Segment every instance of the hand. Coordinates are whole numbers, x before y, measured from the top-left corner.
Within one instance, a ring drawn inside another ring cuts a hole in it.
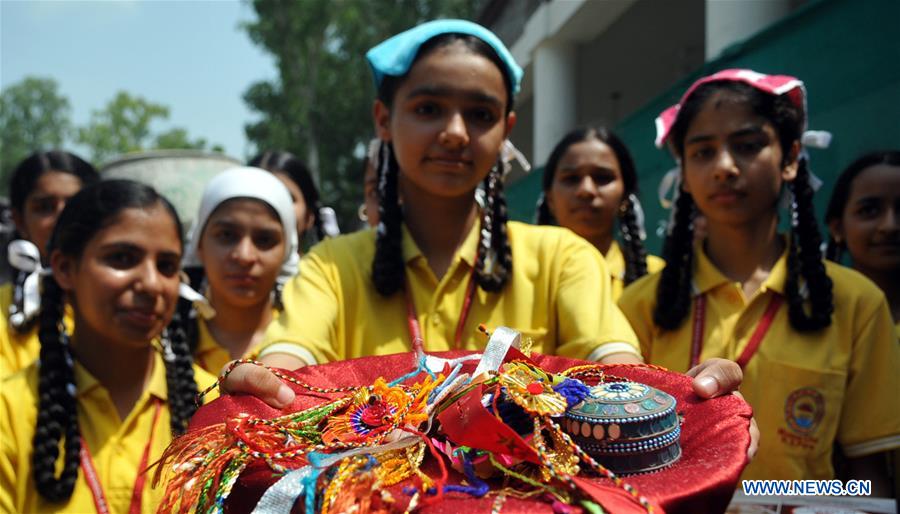
[[[724,359],[714,358],[705,361],[689,370],[686,374],[694,378],[692,384],[694,392],[702,398],[712,398],[730,393],[743,398],[738,389],[742,381],[743,376],[742,371],[737,363]],[[760,433],[755,419],[751,417],[749,429],[751,441],[747,451],[748,459],[752,459],[757,452],[760,437]]]
[[[702,398],[708,399],[734,392],[738,390],[743,378],[742,371],[735,362],[719,358],[711,358],[689,370],[686,374],[694,378],[692,385],[695,393]]]
[[[291,404],[295,397],[295,393],[269,370],[263,367],[250,364],[241,364],[235,367],[221,384],[221,391],[227,394],[246,394],[255,396],[274,408],[281,409]]]

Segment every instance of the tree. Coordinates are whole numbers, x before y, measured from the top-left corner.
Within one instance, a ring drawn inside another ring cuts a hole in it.
[[[134,96],[121,90],[103,109],[94,110],[87,125],[77,129],[76,141],[90,148],[92,160],[97,166],[117,154],[142,150],[151,142],[150,125],[157,120],[167,120],[170,110],[165,106],[148,101],[140,97]]]
[[[192,141],[188,135],[187,131],[183,128],[173,128],[166,132],[160,133],[156,137],[155,147],[161,149],[205,149],[207,145],[207,141],[201,137]]]
[[[206,149],[208,142],[205,138],[191,139],[186,129],[175,127],[163,132],[155,133],[151,130],[154,124],[167,120],[169,116],[169,107],[121,91],[102,109],[92,111],[89,123],[77,129],[76,140],[90,149],[92,161],[99,166],[111,158],[123,153],[154,149]],[[213,150],[222,148],[218,145],[214,145]]]
[[[244,94],[244,100],[261,118],[244,126],[248,139],[258,149],[285,149],[301,157],[316,174],[323,198],[337,210],[343,226],[354,220],[357,206],[361,200],[362,174],[355,149],[366,143],[373,135],[371,112],[374,91],[364,55],[368,49],[387,37],[428,19],[443,17],[471,18],[480,0],[282,0],[252,0],[258,19],[244,26],[252,40],[274,56],[279,72],[279,80],[254,83]]]
[[[57,82],[49,78],[27,77],[20,82],[10,86],[0,93],[0,159],[0,189],[5,195],[9,181],[9,175],[18,163],[28,155],[37,150],[62,147],[70,127],[70,107],[68,99],[59,93]]]

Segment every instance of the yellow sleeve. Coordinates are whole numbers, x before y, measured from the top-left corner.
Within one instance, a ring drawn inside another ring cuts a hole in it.
[[[900,390],[900,348],[895,337],[893,322],[886,299],[881,295],[880,303],[870,313],[860,312],[858,328],[854,330],[855,335],[848,374],[847,387],[837,437],[847,457],[859,457],[900,447]]]
[[[666,263],[664,259],[654,255],[647,255],[647,266],[648,274],[652,274],[663,269]]]
[[[0,381],[0,512],[22,512],[26,510],[26,497],[34,487],[31,475],[31,457],[37,410],[37,369],[35,364]]]
[[[17,511],[14,500],[14,493],[16,489],[16,474],[15,463],[17,459],[17,455],[11,423],[12,419],[12,413],[5,393],[0,400],[0,436],[0,512],[12,513]]]
[[[653,310],[656,299],[656,291],[660,273],[658,272],[641,278],[626,287],[618,302],[619,307],[636,335],[642,354],[647,362],[650,362],[652,345],[655,331],[655,325],[653,321]]]
[[[564,259],[561,266],[557,297],[557,314],[559,331],[557,355],[583,359],[590,357],[597,360],[614,353],[626,352],[640,355],[635,335],[625,318],[612,299],[610,276],[606,263],[601,254],[589,244],[580,240],[563,248]]]
[[[272,322],[267,329],[263,343],[259,348],[259,354],[264,355],[269,347],[276,345],[284,349],[284,343],[300,347],[291,353],[299,352],[298,356],[309,352],[317,364],[321,363],[340,360],[333,344],[338,340],[338,326],[342,297],[339,285],[339,275],[334,264],[335,260],[329,258],[329,248],[327,242],[317,246],[301,260],[298,274],[285,285],[282,300],[284,308],[278,319]]]

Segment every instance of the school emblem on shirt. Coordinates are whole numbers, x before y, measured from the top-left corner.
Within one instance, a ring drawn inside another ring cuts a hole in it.
[[[780,429],[779,434],[783,442],[790,445],[812,448],[818,440],[813,434],[820,424],[824,416],[825,410],[825,401],[822,393],[813,388],[805,387],[796,390],[789,394],[785,402],[784,415],[790,431]]]

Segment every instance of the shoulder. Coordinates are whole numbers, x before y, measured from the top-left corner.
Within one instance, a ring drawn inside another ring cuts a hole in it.
[[[662,274],[662,270],[650,273],[628,285],[624,290],[618,302],[618,304],[623,311],[632,311],[644,305],[651,306],[655,304],[657,288]]]
[[[661,270],[665,267],[666,263],[664,259],[655,255],[647,255],[647,265],[648,273],[654,273]]]
[[[825,262],[826,272],[833,284],[834,305],[838,308],[845,306],[853,306],[861,311],[860,314],[873,311],[880,308],[881,304],[886,301],[883,291],[873,282],[863,274],[855,270],[826,260]]]
[[[374,254],[375,246],[375,238],[376,232],[372,229],[366,229],[347,234],[343,234],[333,238],[329,238],[313,246],[304,258],[316,257],[326,259],[344,259],[356,261],[371,259]]]
[[[579,251],[592,252],[599,256],[599,252],[587,241],[570,230],[562,227],[543,225],[534,225],[515,221],[511,221],[506,223],[514,254],[517,248],[526,248],[532,251],[551,253],[561,251]]]

